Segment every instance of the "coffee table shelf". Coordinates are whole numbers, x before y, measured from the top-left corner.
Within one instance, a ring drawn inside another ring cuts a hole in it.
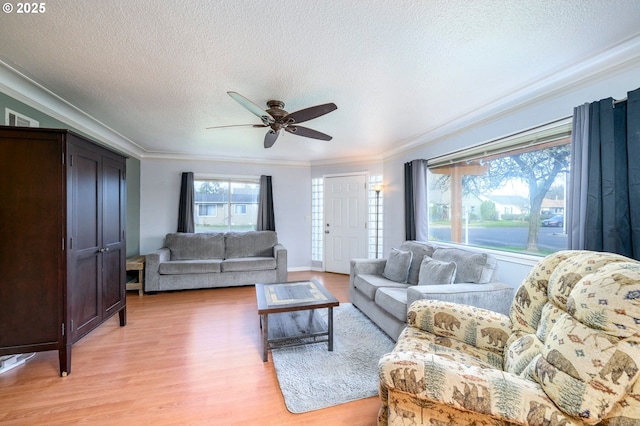
[[[333,307],[339,306],[339,301],[318,282],[313,280],[295,282],[268,284],[256,284],[256,294],[262,332],[263,351],[262,356],[265,363],[268,359],[268,350],[282,347],[295,346],[314,343],[327,342],[329,351],[333,351]],[[322,319],[318,310],[324,308],[328,309],[327,322]]]

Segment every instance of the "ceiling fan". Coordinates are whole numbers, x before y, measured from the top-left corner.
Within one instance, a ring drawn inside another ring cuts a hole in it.
[[[300,126],[298,124],[321,116],[337,109],[337,106],[333,103],[328,103],[307,108],[290,113],[284,110],[284,102],[277,100],[271,100],[267,101],[268,109],[264,110],[243,96],[230,90],[228,94],[245,108],[261,119],[262,124],[252,124],[220,126],[210,127],[206,129],[230,127],[250,126],[263,128],[268,126],[269,129],[264,139],[264,148],[268,148],[272,147],[283,130],[289,133],[310,138],[328,141],[333,137],[315,130]]]

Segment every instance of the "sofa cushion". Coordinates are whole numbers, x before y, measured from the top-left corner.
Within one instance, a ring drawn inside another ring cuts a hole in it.
[[[221,272],[246,271],[269,270],[276,270],[276,259],[272,257],[248,257],[244,258],[225,259],[221,264]]]
[[[196,274],[213,273],[221,272],[221,260],[217,259],[199,259],[195,260],[188,260],[168,261],[160,263],[158,269],[159,274],[164,275]]]
[[[403,283],[398,283],[387,279],[379,275],[363,274],[359,274],[354,279],[353,286],[370,299],[374,300],[376,292],[379,288],[386,287],[391,287],[405,289],[409,286]]]
[[[454,283],[457,267],[455,262],[446,262],[434,259],[425,255],[421,264],[419,275],[418,285],[450,284]]]
[[[388,313],[404,323],[407,319],[407,293],[405,288],[384,287],[379,289],[375,294],[375,303]]]
[[[225,250],[224,233],[171,233],[166,235],[165,242],[165,247],[169,248],[171,254],[170,256],[171,260],[216,259],[224,259],[225,255]]]
[[[419,279],[419,273],[422,260],[426,254],[431,257],[436,247],[428,243],[415,241],[405,241],[400,245],[400,250],[411,251],[413,254],[411,265],[409,269],[409,274],[407,282],[414,285],[418,283]]]
[[[412,251],[404,251],[393,248],[389,255],[382,275],[389,280],[400,283],[404,283],[407,281],[409,270],[413,255]]]
[[[247,232],[230,232],[225,234],[226,254],[225,259],[235,258],[252,257],[274,257],[273,248],[277,243],[277,234],[273,231],[251,231]]]
[[[456,248],[437,248],[434,252],[432,257],[437,260],[446,261],[452,261],[456,263],[457,269],[455,283],[488,283],[492,278],[497,265],[495,258],[486,253],[481,253],[464,250]]]

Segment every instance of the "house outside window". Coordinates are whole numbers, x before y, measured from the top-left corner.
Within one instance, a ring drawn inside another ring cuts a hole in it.
[[[217,205],[215,204],[207,204],[203,203],[198,205],[198,215],[201,216],[213,216],[213,217],[217,216]]]
[[[224,232],[231,231],[242,232],[256,230],[258,205],[258,197],[260,185],[258,180],[224,179],[195,179],[194,184],[194,192],[195,232]]]
[[[483,145],[428,161],[429,240],[461,244],[498,250],[543,256],[567,248],[567,237],[564,226],[564,216],[566,205],[566,191],[569,179],[571,123],[569,119],[551,124]]]

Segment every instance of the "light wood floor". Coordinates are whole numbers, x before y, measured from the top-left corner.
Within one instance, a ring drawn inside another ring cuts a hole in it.
[[[254,286],[244,287],[187,291],[138,296],[136,292],[128,292],[128,325],[120,328],[116,315],[72,347],[72,374],[63,378],[58,375],[58,357],[55,351],[39,353],[24,365],[0,375],[0,425],[65,425],[72,424],[107,425],[375,425],[380,401],[374,397],[302,414],[289,414],[284,404],[270,356],[267,363],[262,362],[259,324]],[[294,272],[289,274],[289,280],[318,279],[342,302],[348,302],[348,275],[310,272]]]

